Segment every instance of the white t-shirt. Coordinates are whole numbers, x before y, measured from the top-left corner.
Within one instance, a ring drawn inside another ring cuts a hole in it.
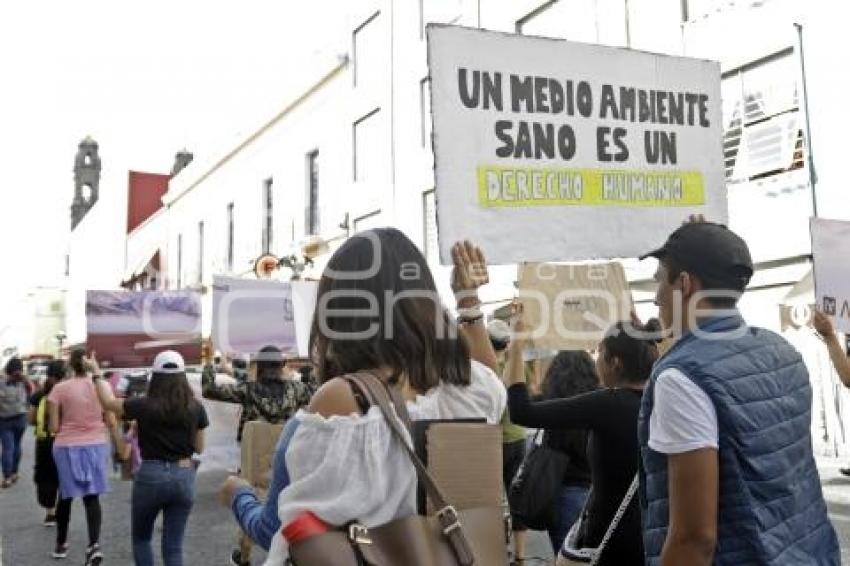
[[[662,372],[657,379],[654,390],[654,404],[650,419],[649,448],[664,454],[677,454],[705,448],[718,448],[718,426],[715,408],[711,400],[703,390],[679,370],[671,368]]]

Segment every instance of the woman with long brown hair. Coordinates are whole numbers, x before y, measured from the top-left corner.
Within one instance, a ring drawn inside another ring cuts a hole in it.
[[[204,430],[209,423],[205,410],[195,397],[186,378],[183,358],[175,351],[163,351],[156,356],[146,396],[125,400],[115,399],[108,384],[101,380],[97,380],[97,396],[103,408],[126,420],[134,420],[137,424],[142,463],[134,478],[131,505],[131,525],[134,561],[137,566],[153,566],[154,561],[151,543],[155,519],[162,512],[162,559],[165,566],[183,566],[182,545],[186,527],[194,500],[195,468],[191,456],[204,450]]]
[[[398,230],[386,228],[361,232],[347,240],[330,258],[319,284],[311,341],[314,362],[323,385],[314,396],[308,409],[299,411],[284,428],[275,457],[272,482],[264,520],[271,538],[258,543],[272,543],[267,565],[283,565],[288,557],[288,545],[279,528],[307,511],[331,525],[343,525],[355,519],[369,527],[416,514],[416,474],[403,447],[393,435],[378,406],[374,406],[342,376],[367,371],[402,394],[412,420],[475,418],[498,424],[506,403],[506,391],[493,371],[495,356],[480,312],[477,288],[487,281],[486,272],[476,273],[473,267],[484,264],[481,252],[470,244],[455,245],[453,286],[461,313],[460,331],[441,304],[431,272],[421,252]],[[233,478],[223,487],[223,497],[243,525],[245,506],[251,504],[250,490]]]
[[[598,348],[596,367],[602,388],[571,397],[539,401],[531,401],[521,365],[517,360],[527,344],[528,329],[520,306],[515,328],[517,337],[512,344],[513,363],[509,363],[503,376],[508,389],[508,402],[511,419],[521,425],[549,430],[579,430],[588,432],[588,458],[592,487],[575,542],[576,548],[597,550],[600,566],[642,566],[644,562],[640,511],[637,499],[628,494],[638,468],[639,452],[637,434],[637,417],[644,388],[658,354],[655,342],[646,327],[638,327],[632,322],[619,322],[607,331]],[[561,561],[574,558],[567,553],[572,547],[561,547]],[[610,537],[603,549],[598,551],[607,533]],[[625,500],[627,504],[620,518],[618,511]]]

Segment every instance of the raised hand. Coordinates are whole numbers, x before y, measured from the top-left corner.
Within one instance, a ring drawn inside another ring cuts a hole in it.
[[[825,339],[835,336],[835,329],[829,316],[825,314],[820,310],[816,310],[812,322],[814,328],[819,335]]]
[[[455,243],[451,251],[454,265],[451,278],[451,286],[455,294],[459,307],[471,307],[480,303],[477,293],[477,289],[489,282],[489,274],[485,257],[480,248],[468,241]]]

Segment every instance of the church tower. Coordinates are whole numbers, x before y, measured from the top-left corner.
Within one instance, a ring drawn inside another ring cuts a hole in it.
[[[193,154],[184,148],[175,155],[175,160],[171,172],[172,178],[190,164],[193,159]]]
[[[97,142],[88,136],[80,142],[73,169],[74,175],[75,192],[71,208],[71,229],[73,230],[98,200],[98,196],[101,166]]]

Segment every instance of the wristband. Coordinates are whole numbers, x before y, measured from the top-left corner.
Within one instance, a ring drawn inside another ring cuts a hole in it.
[[[480,305],[475,305],[477,306],[466,308],[458,308],[458,315],[459,320],[476,320],[484,316],[480,308]]]
[[[474,324],[483,320],[483,314],[479,312],[477,316],[470,317],[466,316],[459,316],[457,320],[458,324],[465,325],[470,325]]]

